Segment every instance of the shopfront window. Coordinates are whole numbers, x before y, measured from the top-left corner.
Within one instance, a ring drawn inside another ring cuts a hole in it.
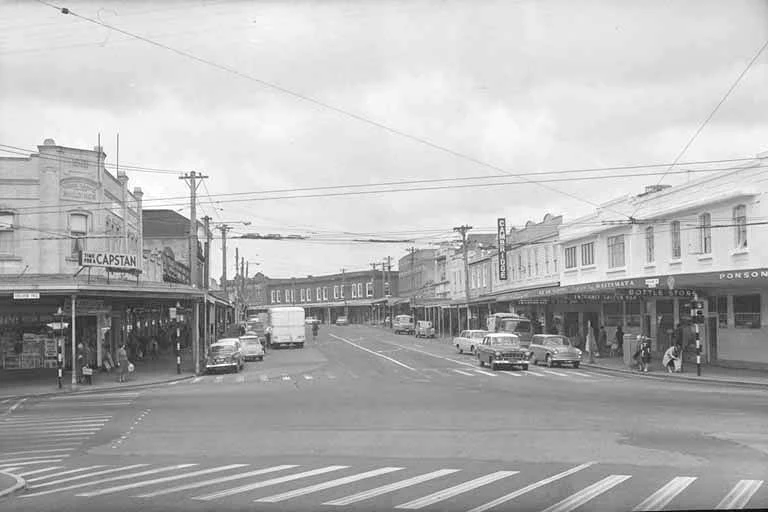
[[[761,298],[759,294],[752,294],[750,295],[736,295],[733,297],[734,321],[736,328],[749,328],[756,329],[761,327]]]
[[[638,302],[626,302],[626,307],[627,327],[641,327],[642,317],[642,303]]]
[[[718,296],[709,302],[710,306],[710,310],[716,312],[718,320],[718,326],[721,328],[728,328],[728,302],[726,296]]]
[[[609,264],[609,268],[617,268],[625,266],[625,248],[624,235],[618,235],[609,237],[607,238],[607,244]]]
[[[606,326],[612,327],[616,327],[623,324],[623,311],[621,303],[604,303],[604,311]]]

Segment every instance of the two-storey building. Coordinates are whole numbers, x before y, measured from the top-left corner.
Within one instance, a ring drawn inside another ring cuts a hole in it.
[[[593,326],[606,325],[611,338],[619,325],[631,336],[642,333],[652,337],[658,352],[669,346],[674,329],[681,323],[687,348],[694,343],[687,307],[695,295],[705,302],[705,323],[700,327],[705,360],[734,364],[757,363],[768,364],[768,252],[760,242],[768,234],[762,219],[768,215],[765,199],[768,191],[768,177],[764,170],[768,154],[763,154],[733,170],[716,172],[707,177],[672,187],[649,186],[643,194],[618,198],[603,205],[593,213],[562,226],[560,232],[562,260],[561,286],[551,298],[581,297],[581,304],[568,306],[582,330],[588,320]]]

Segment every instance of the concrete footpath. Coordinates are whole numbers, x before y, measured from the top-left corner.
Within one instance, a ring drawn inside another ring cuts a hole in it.
[[[177,373],[176,360],[174,354],[164,354],[154,360],[150,358],[140,361],[133,361],[136,369],[134,373],[129,374],[126,383],[119,383],[116,369],[109,372],[95,371],[93,377],[93,384],[72,385],[71,372],[65,372],[62,381],[62,389],[58,388],[57,369],[9,370],[0,370],[0,404],[7,405],[11,402],[28,397],[48,396],[76,392],[95,392],[144,386],[188,379],[195,376],[191,351],[182,352],[181,374]]]

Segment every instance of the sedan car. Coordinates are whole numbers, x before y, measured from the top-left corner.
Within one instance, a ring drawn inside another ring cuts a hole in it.
[[[262,361],[264,357],[264,347],[265,341],[259,336],[253,333],[247,333],[239,338],[241,346],[242,356],[245,361],[254,360]]]
[[[474,355],[477,345],[481,344],[483,339],[489,332],[484,330],[465,330],[460,332],[459,336],[453,339],[453,344],[457,349],[460,354],[467,352]]]
[[[349,321],[347,317],[345,316],[339,316],[336,321],[336,325],[338,326],[345,325],[349,325]]]
[[[480,366],[485,366],[486,362],[494,372],[498,366],[517,366],[524,370],[528,370],[528,351],[522,348],[520,338],[516,335],[509,333],[489,333],[483,338],[482,343],[476,347],[476,352]]]
[[[554,335],[538,334],[533,336],[530,346],[528,348],[531,352],[531,362],[534,364],[545,363],[548,367],[559,366],[566,364],[572,365],[576,369],[580,365],[582,354],[581,350],[573,346],[567,337],[560,335]]]
[[[244,367],[244,365],[239,338],[226,338],[218,341],[210,346],[206,359],[205,369],[207,373],[220,370],[229,370],[237,372]]]

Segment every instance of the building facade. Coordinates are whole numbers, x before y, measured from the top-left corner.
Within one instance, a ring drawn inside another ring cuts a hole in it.
[[[414,249],[407,255],[398,260],[398,287],[400,296],[406,298],[412,297],[418,299],[431,298],[435,295],[434,286],[437,280],[436,257],[436,250],[432,249]]]
[[[164,267],[164,277],[167,282],[174,282],[184,284],[191,284],[200,289],[205,288],[205,258],[204,245],[211,232],[206,234],[204,224],[198,220],[197,224],[198,230],[197,236],[198,240],[196,253],[197,261],[197,275],[191,281],[190,270],[190,220],[174,210],[160,209],[143,210],[143,225],[144,249],[162,255]]]

